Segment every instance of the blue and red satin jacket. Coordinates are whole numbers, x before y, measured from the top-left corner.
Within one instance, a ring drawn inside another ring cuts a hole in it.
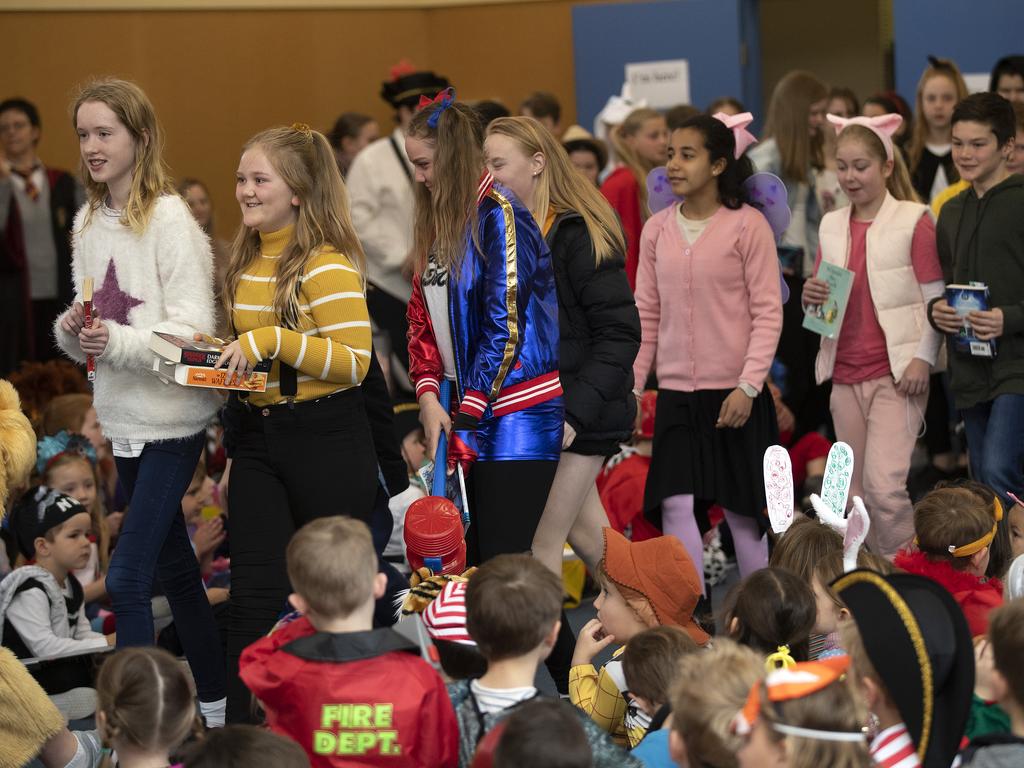
[[[459,416],[464,423],[492,417],[499,418],[560,397],[562,392],[558,371],[559,337],[557,296],[550,252],[531,214],[511,194],[487,175],[482,179],[478,205],[478,249],[467,235],[465,256],[448,277],[449,320],[454,351]],[[408,310],[410,371],[418,397],[428,391],[437,392],[445,371],[423,295],[420,275],[415,276]]]

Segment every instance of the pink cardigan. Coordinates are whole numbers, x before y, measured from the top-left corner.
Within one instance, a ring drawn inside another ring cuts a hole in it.
[[[656,357],[659,387],[680,391],[736,388],[741,381],[761,390],[769,371],[782,329],[780,270],[773,234],[764,216],[747,204],[734,211],[722,206],[713,216],[694,245],[685,241],[677,222],[677,204],[650,217],[642,231],[635,297],[642,325],[642,343],[633,367],[637,386],[643,386]]]

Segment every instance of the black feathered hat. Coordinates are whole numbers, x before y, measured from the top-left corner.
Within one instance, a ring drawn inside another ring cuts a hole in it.
[[[404,106],[415,109],[421,96],[428,96],[432,98],[441,91],[449,87],[450,83],[448,79],[431,71],[418,71],[410,62],[403,60],[391,69],[391,79],[383,83],[381,89],[381,97],[395,109]]]

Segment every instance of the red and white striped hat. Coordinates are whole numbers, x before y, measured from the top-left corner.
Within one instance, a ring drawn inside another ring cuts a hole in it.
[[[434,640],[441,640],[474,646],[477,645],[469,635],[466,626],[466,615],[465,596],[468,583],[464,581],[449,581],[437,596],[421,614],[428,635]]]

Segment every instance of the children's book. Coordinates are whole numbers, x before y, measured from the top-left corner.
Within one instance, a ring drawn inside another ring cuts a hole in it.
[[[957,352],[974,356],[992,358],[996,356],[996,340],[979,340],[967,318],[970,313],[976,311],[986,311],[990,309],[990,301],[989,290],[986,284],[973,282],[968,284],[950,284],[945,289],[947,303],[961,316],[962,324],[959,332],[952,337],[953,346]]]
[[[265,392],[267,387],[268,373],[264,371],[252,371],[244,380],[235,374],[230,381],[226,370],[204,366],[175,363],[155,357],[152,370],[164,380],[185,386],[231,390],[246,392]]]
[[[168,361],[187,365],[214,368],[227,342],[209,336],[207,341],[196,341],[190,338],[154,331],[151,335],[149,343],[150,349]],[[267,359],[256,364],[253,370],[257,372],[268,373],[273,360]]]
[[[803,327],[830,339],[838,338],[847,307],[854,277],[854,272],[825,261],[821,261],[816,277],[829,285],[830,293],[824,304],[806,306]]]

